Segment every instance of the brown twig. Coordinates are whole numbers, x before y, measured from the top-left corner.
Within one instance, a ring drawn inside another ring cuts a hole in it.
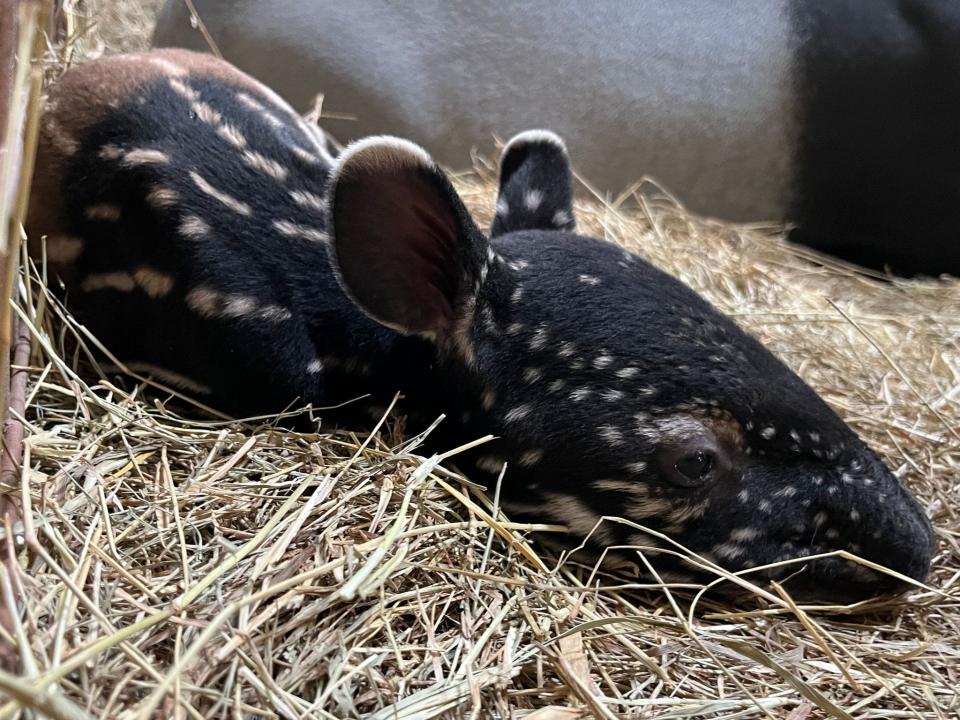
[[[189,11],[192,23],[194,23],[206,42],[212,54],[219,58],[223,57],[219,48],[196,9],[192,0],[183,0]]]
[[[0,187],[0,320],[0,404],[5,418],[2,454],[0,458],[0,519],[5,531],[0,550],[9,580],[15,578],[19,569],[16,556],[15,527],[20,518],[20,507],[11,494],[17,488],[24,429],[18,417],[22,417],[25,405],[27,373],[25,369],[30,353],[29,330],[20,322],[14,341],[11,302],[19,266],[23,224],[27,208],[38,126],[45,24],[50,15],[51,2],[30,0],[21,4],[17,16],[17,63],[9,83],[3,83],[9,90],[3,145],[4,149]],[[17,649],[0,642],[0,667],[13,670],[18,662]],[[0,602],[0,626],[8,632],[13,626],[13,614],[19,611]],[[14,371],[11,377],[11,354]]]
[[[25,428],[19,418],[24,415],[28,372],[26,366],[29,360],[31,341],[28,328],[24,323],[18,322],[13,351],[12,372],[9,394],[9,413],[4,427],[3,452],[0,458],[0,519],[5,533],[0,552],[9,578],[15,578],[19,568],[16,556],[16,526],[21,517],[20,507],[12,493],[17,488]],[[18,652],[4,643],[0,643],[0,667],[8,671],[14,670],[18,661]],[[13,627],[11,614],[15,610],[0,602],[0,626],[8,630]]]

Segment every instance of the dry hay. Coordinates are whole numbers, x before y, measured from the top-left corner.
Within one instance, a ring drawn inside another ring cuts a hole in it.
[[[960,283],[953,281],[878,281],[836,263],[816,264],[786,245],[777,229],[738,227],[697,218],[649,185],[612,201],[582,200],[577,207],[581,229],[627,246],[684,280],[756,334],[815,387],[915,491],[934,519],[940,543],[929,588],[852,607],[798,606],[775,586],[754,586],[741,575],[745,598],[735,605],[698,596],[697,588],[635,583],[570,565],[528,541],[532,527],[512,524],[445,459],[422,458],[395,418],[353,433],[321,427],[315,435],[277,431],[269,418],[242,423],[184,420],[157,386],[76,369],[87,364],[75,345],[93,342],[41,287],[37,269],[24,269],[17,292],[17,315],[27,323],[33,343],[27,390],[25,453],[19,487],[6,488],[24,501],[19,574],[0,572],[2,600],[26,599],[6,640],[20,651],[22,677],[0,676],[0,688],[15,699],[0,708],[1,719],[41,705],[56,718],[431,718],[440,716],[730,718],[949,718],[958,715],[960,528],[953,505],[960,462]],[[494,186],[490,166],[481,161],[456,184],[482,223],[491,217]]]

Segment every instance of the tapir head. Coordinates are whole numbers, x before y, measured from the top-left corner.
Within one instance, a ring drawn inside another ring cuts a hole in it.
[[[404,334],[421,336],[436,347],[436,395],[467,438],[488,432],[498,437],[472,459],[478,469],[496,478],[507,463],[501,491],[504,507],[517,517],[567,524],[572,546],[589,534],[588,547],[670,545],[635,526],[650,528],[733,572],[753,568],[771,578],[800,569],[798,564],[763,570],[764,565],[842,549],[920,581],[927,575],[933,547],[932,528],[922,509],[881,461],[806,384],[760,344],[680,282],[616,245],[576,234],[571,195],[571,176],[564,144],[554,134],[536,130],[516,136],[503,152],[496,216],[488,236],[477,227],[444,174],[421,148],[395,139],[375,138],[347,148],[334,173],[330,190],[331,256],[346,293],[373,319]],[[806,563],[805,575],[822,589],[859,595],[893,588],[890,577],[834,555]],[[674,555],[667,553],[652,559],[666,574],[684,569]],[[597,523],[602,516],[620,516],[632,523]]]

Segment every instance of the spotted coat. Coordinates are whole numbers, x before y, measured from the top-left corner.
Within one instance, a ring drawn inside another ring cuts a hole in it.
[[[35,254],[44,235],[47,260],[64,280],[69,304],[111,352],[232,412],[247,415],[306,404],[377,408],[401,390],[414,423],[447,416],[437,437],[446,444],[492,433],[498,438],[464,458],[490,484],[503,474],[502,503],[516,517],[567,524],[567,546],[583,542],[592,553],[613,545],[624,559],[637,558],[630,545],[669,550],[673,541],[728,569],[778,577],[797,568],[763,569],[771,563],[842,548],[917,579],[926,576],[932,552],[932,529],[921,508],[871,450],[784,364],[683,284],[621,248],[576,233],[567,150],[555,134],[536,130],[514,137],[502,154],[496,216],[488,235],[476,226],[444,173],[421,147],[393,138],[369,138],[332,157],[322,134],[270,91],[225,63],[181,50],[104,59],[68,72],[51,92],[44,120],[30,231]],[[817,585],[861,594],[891,587],[885,576],[832,556],[807,563],[802,574]],[[654,559],[667,578],[692,570],[666,551]]]

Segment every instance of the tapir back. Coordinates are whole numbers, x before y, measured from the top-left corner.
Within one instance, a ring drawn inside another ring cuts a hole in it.
[[[167,51],[146,56],[122,56],[70,71],[52,90],[45,116],[30,229],[35,246],[43,235],[53,270],[68,277],[69,304],[97,337],[124,362],[157,368],[174,383],[213,397],[222,408],[241,410],[275,410],[296,399],[317,404],[347,400],[356,389],[335,371],[372,367],[397,338],[356,310],[339,289],[327,255],[324,195],[332,163],[322,132],[306,123],[269,90],[213,58],[184,51]],[[77,118],[74,96],[98,88]]]

